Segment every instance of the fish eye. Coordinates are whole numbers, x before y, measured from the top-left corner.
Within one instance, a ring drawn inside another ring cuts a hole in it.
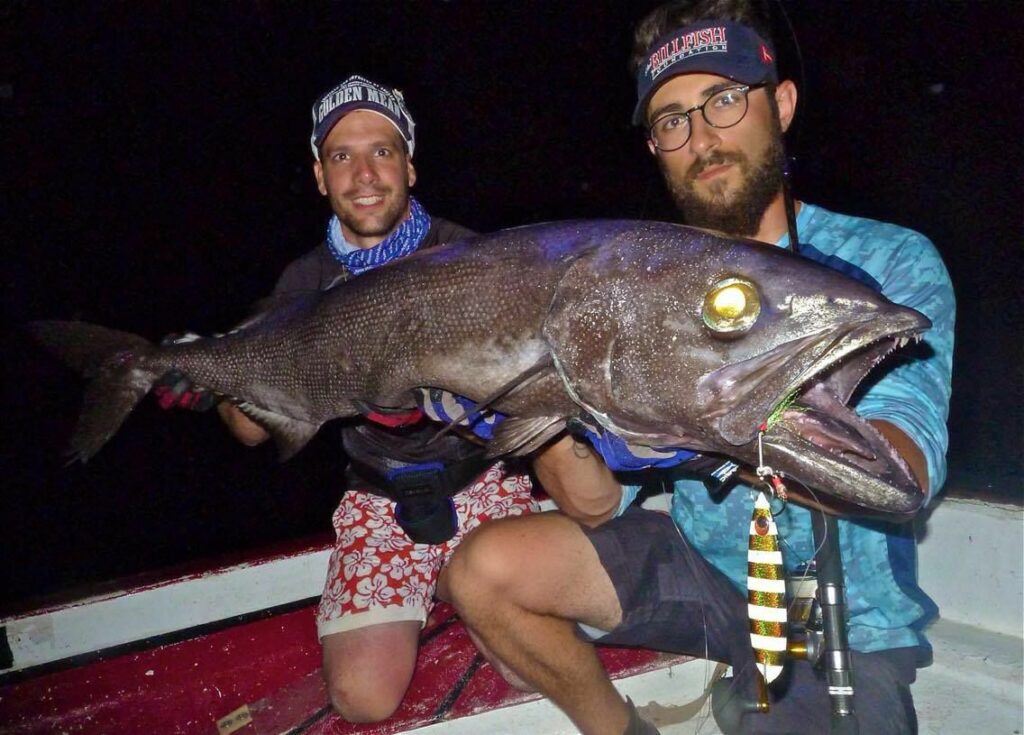
[[[732,333],[744,331],[750,328],[758,318],[760,311],[760,300],[757,290],[751,282],[738,278],[726,278],[715,284],[705,296],[703,307],[703,321],[712,330],[719,333]]]

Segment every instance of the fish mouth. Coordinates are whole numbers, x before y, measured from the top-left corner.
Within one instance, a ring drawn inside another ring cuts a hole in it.
[[[828,495],[857,506],[870,515],[880,512],[890,516],[909,516],[919,509],[926,496],[917,483],[909,466],[879,430],[847,405],[855,391],[874,370],[898,349],[921,340],[920,332],[908,332],[876,341],[812,373],[803,385],[777,404],[763,426],[762,447],[766,462],[776,470],[796,480],[814,495],[814,488],[828,487]]]
[[[756,364],[730,366],[733,394],[732,405],[717,418],[721,436],[737,445],[735,454],[753,461],[762,456],[765,463],[813,494],[817,490],[875,515],[910,516],[926,499],[907,464],[880,432],[848,405],[859,387],[887,362],[898,358],[901,349],[917,344],[931,322],[914,310],[898,307],[893,313],[800,338],[755,359]]]
[[[894,305],[888,313],[871,315],[860,320],[821,329],[789,341],[755,357],[719,368],[704,378],[698,390],[705,395],[705,419],[715,424],[718,434],[733,445],[740,446],[753,440],[764,425],[770,423],[787,402],[803,395],[813,383],[827,381],[840,403],[847,403],[858,385],[892,351],[916,339],[930,326],[930,321],[918,312]]]

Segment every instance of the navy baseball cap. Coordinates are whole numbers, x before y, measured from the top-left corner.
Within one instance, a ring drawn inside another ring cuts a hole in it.
[[[746,85],[778,81],[774,49],[751,28],[731,21],[711,19],[673,30],[654,41],[645,54],[646,60],[637,70],[638,101],[633,114],[633,124],[644,126],[647,103],[655,92],[664,82],[678,75],[697,72],[719,75]]]
[[[312,107],[313,129],[310,141],[314,157],[319,161],[319,149],[331,130],[343,116],[355,110],[366,110],[383,116],[396,128],[407,146],[409,157],[413,156],[415,143],[414,122],[405,105],[402,93],[396,89],[390,89],[354,74],[321,96]]]

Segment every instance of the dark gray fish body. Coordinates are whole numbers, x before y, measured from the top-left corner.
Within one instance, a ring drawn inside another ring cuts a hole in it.
[[[820,491],[865,508],[900,514],[913,512],[924,499],[905,466],[876,431],[844,406],[857,384],[888,351],[931,326],[925,317],[836,272],[773,247],[663,223],[619,221],[581,221],[521,227],[423,252],[371,271],[336,288],[279,301],[226,336],[159,348],[131,335],[73,322],[34,322],[29,330],[76,368],[94,376],[71,448],[83,461],[99,449],[156,379],[173,367],[187,373],[193,382],[245,403],[244,410],[271,430],[285,457],[300,449],[326,420],[358,414],[353,400],[383,407],[414,407],[414,388],[435,386],[478,401],[500,393],[490,406],[512,417],[501,424],[490,447],[494,455],[529,452],[564,428],[565,419],[585,410],[606,428],[637,444],[684,447],[724,454],[756,465],[758,428],[764,428],[765,461],[778,471]],[[543,368],[516,385],[535,365]]]

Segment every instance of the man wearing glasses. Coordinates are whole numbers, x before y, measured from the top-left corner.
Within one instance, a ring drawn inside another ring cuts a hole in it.
[[[612,687],[594,652],[591,642],[682,652],[731,663],[736,695],[755,701],[755,677],[746,602],[747,550],[754,493],[746,482],[712,493],[697,479],[675,479],[671,517],[631,507],[639,488],[621,486],[587,446],[566,437],[535,460],[536,475],[568,515],[547,514],[486,524],[459,549],[449,568],[450,593],[465,621],[494,656],[558,704],[585,734],[656,733]],[[687,224],[713,228],[786,248],[876,286],[891,300],[920,310],[934,322],[922,348],[889,365],[883,378],[863,388],[855,407],[900,453],[930,498],[944,481],[955,302],[948,274],[934,246],[920,234],[889,224],[837,214],[804,202],[795,202],[793,227],[789,223],[782,137],[796,113],[797,90],[791,81],[778,79],[770,36],[743,0],[700,0],[658,8],[640,23],[634,37],[638,99],[633,122],[647,129],[648,145]],[[838,523],[849,611],[849,638],[860,732],[916,733],[910,685],[928,644],[918,630],[935,612],[935,605],[916,584],[914,537],[909,526],[851,519]],[[793,661],[784,697],[774,695],[769,713],[746,713],[735,727],[719,722],[726,732],[828,733],[831,714],[827,686],[807,661]],[[788,572],[814,558],[810,511],[791,503],[776,517]],[[799,246],[789,245],[793,231],[799,231]]]

